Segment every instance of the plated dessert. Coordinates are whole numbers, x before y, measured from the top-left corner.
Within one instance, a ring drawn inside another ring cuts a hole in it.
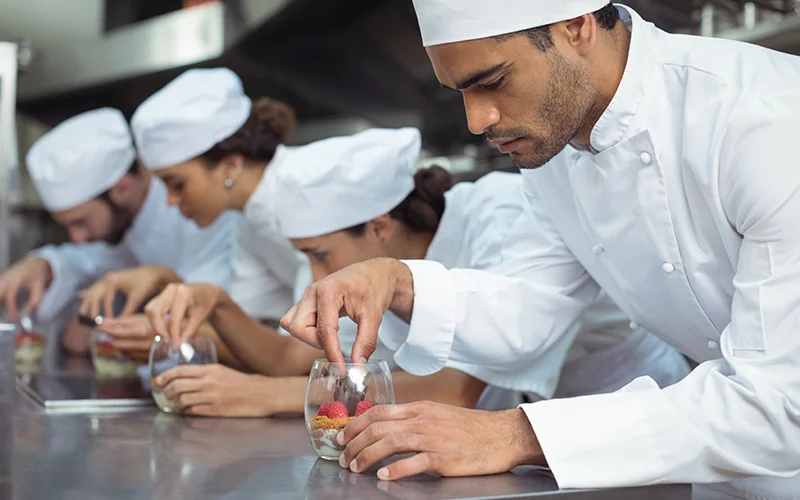
[[[315,451],[321,458],[329,460],[338,460],[343,450],[336,441],[336,436],[353,420],[371,408],[372,404],[366,400],[358,403],[354,416],[350,416],[348,410],[342,402],[324,403],[320,406],[317,414],[308,421],[309,433],[312,445]]]

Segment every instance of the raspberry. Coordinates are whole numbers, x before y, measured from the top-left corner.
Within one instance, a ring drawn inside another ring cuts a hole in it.
[[[349,418],[349,414],[347,409],[343,403],[339,402],[335,402],[331,404],[331,405],[328,411],[328,417],[334,419],[345,418]]]
[[[98,347],[108,349],[113,349],[114,345],[112,341],[108,340],[102,340],[98,345]]]
[[[356,417],[361,415],[372,407],[372,404],[367,401],[363,401],[359,402],[356,408],[356,413],[355,415]]]
[[[330,406],[331,408],[331,403],[326,402],[321,405],[318,412],[318,416],[329,416]]]

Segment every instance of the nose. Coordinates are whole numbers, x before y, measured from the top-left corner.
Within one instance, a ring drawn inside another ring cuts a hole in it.
[[[500,119],[500,113],[495,105],[483,96],[466,92],[464,92],[463,96],[466,115],[470,132],[475,135],[481,135],[489,128],[499,123]]]
[[[89,238],[89,234],[87,229],[81,228],[77,228],[71,227],[67,229],[71,241],[76,244],[82,244],[88,242]]]
[[[180,201],[181,201],[179,196],[171,192],[168,192],[168,198],[167,196],[168,205],[171,206],[175,206],[179,205]]]

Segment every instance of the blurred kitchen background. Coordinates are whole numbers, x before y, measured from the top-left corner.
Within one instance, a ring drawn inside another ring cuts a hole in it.
[[[460,95],[441,88],[433,74],[420,40],[410,0],[0,0],[0,269],[42,243],[66,241],[66,237],[42,209],[24,171],[24,157],[30,145],[48,129],[73,114],[103,106],[119,107],[129,118],[139,103],[186,68],[194,66],[228,66],[240,75],[251,98],[267,95],[292,103],[298,114],[299,125],[292,142],[300,144],[334,135],[354,133],[372,126],[416,126],[422,129],[426,154],[434,158],[446,157],[446,165],[461,178],[474,178],[494,169],[513,169],[508,160],[467,131]],[[630,0],[626,3],[664,30],[744,40],[791,53],[800,53],[800,0]]]

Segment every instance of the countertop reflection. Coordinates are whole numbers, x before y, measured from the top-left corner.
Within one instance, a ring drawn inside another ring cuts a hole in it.
[[[315,459],[302,419],[221,419],[176,417],[148,409],[127,413],[60,414],[45,412],[17,393],[14,404],[13,498],[20,499],[104,500],[109,499],[309,499],[322,500],[345,499],[442,499],[487,498],[631,499],[682,500],[690,498],[689,487],[665,486],[627,490],[585,492],[580,491],[560,492],[550,474],[533,468],[521,468],[506,474],[480,478],[442,479],[428,474],[395,483],[377,481],[374,470],[358,475],[342,470],[337,464]]]

